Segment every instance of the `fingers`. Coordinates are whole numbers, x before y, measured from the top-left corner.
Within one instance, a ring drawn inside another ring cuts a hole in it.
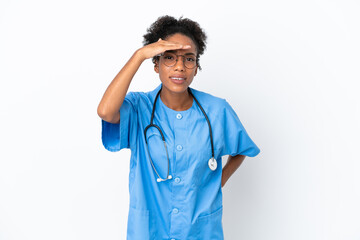
[[[189,49],[192,47],[189,45],[183,45],[181,44],[172,43],[165,45],[163,51],[174,50],[185,49]]]
[[[185,45],[174,42],[163,40],[160,38],[159,37],[158,41],[151,44],[147,45],[140,49],[141,54],[140,55],[145,59],[152,58],[150,57],[156,56],[166,51],[172,50],[185,49],[190,49],[191,47],[191,45]]]
[[[160,37],[158,41],[159,42],[165,47],[166,47],[166,50],[170,50],[183,49],[187,49],[191,48],[191,45],[187,45],[177,44],[179,43],[164,40],[163,41]]]
[[[191,45],[183,45],[182,49],[187,49],[191,48]]]
[[[165,50],[170,50],[185,49],[189,49],[192,47],[189,45],[173,44],[169,44],[171,45],[167,45],[166,47],[167,49]]]

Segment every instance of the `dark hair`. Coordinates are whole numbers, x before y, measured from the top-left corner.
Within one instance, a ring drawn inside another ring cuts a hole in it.
[[[205,33],[198,23],[187,18],[180,17],[178,20],[173,17],[167,15],[158,18],[147,30],[147,33],[143,36],[144,40],[143,42],[144,46],[156,42],[159,38],[164,39],[168,37],[177,33],[180,33],[188,37],[195,43],[197,52],[197,63],[201,71],[201,68],[199,62],[199,57],[203,54],[206,47],[206,41],[207,37]],[[157,61],[159,57],[153,57],[153,62]]]

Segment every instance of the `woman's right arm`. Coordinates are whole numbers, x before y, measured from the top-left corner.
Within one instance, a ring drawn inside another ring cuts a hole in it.
[[[120,123],[120,115],[119,110],[123,102],[129,87],[131,81],[133,77],[142,63],[145,59],[142,56],[140,50],[137,50],[121,70],[115,77],[110,84],[106,90],[98,106],[97,111],[99,117],[108,122],[113,123]]]
[[[99,117],[108,122],[113,123],[120,123],[120,114],[119,110],[124,100],[128,90],[130,84],[135,74],[144,60],[145,60],[168,50],[182,49],[186,49],[192,47],[188,45],[181,45],[176,43],[163,40],[159,39],[159,41],[145,46],[136,51],[133,55],[121,70],[112,81],[106,90],[98,106],[97,111]]]

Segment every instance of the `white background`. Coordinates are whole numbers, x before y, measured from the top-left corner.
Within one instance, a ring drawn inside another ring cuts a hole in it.
[[[192,87],[226,99],[232,105],[253,140],[262,150],[256,158],[247,158],[223,189],[224,199],[223,225],[226,240],[360,240],[360,164],[357,150],[359,146],[359,88],[360,44],[359,23],[360,2],[353,0],[317,0],[287,1],[283,0],[225,1],[95,1],[76,0],[48,1],[0,0],[0,148],[0,240],[72,240],[125,239],[129,198],[128,192],[129,150],[111,153],[103,148],[101,141],[101,122],[96,112],[97,106],[107,86],[136,49],[142,47],[142,37],[148,27],[161,15],[184,16],[199,22],[208,34],[207,50],[201,59],[203,69],[194,80]],[[150,91],[160,83],[151,62],[146,61],[133,80],[130,91]]]

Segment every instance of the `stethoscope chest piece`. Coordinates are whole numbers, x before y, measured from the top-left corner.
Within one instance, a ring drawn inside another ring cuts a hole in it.
[[[208,162],[208,167],[209,165],[210,170],[215,171],[217,168],[217,162],[213,156],[212,158],[210,158]]]

